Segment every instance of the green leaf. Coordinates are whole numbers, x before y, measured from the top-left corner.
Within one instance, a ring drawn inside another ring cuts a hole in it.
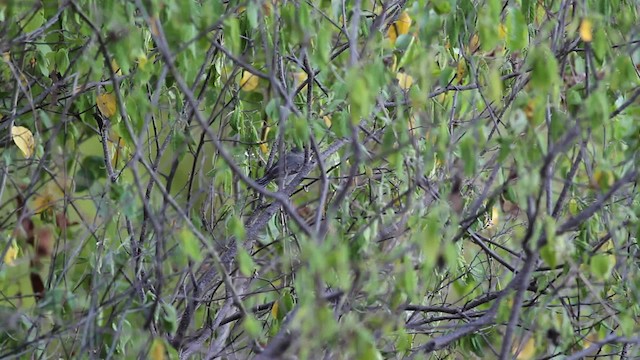
[[[529,36],[528,27],[523,14],[518,8],[511,8],[507,16],[507,48],[511,51],[518,51],[526,48],[529,44]]]
[[[261,325],[259,321],[251,314],[247,314],[243,322],[243,326],[245,330],[252,338],[257,338],[260,336],[261,332]]]
[[[246,9],[246,13],[248,22],[251,29],[256,29],[258,25],[258,4],[255,2],[249,2]]]
[[[76,191],[80,192],[88,190],[97,180],[106,178],[106,171],[104,158],[99,156],[87,156],[82,161],[75,178],[76,186]]]
[[[29,33],[41,27],[45,22],[44,11],[43,7],[34,14],[28,14],[26,18],[20,22],[23,28],[23,33]]]
[[[236,240],[241,241],[245,239],[246,237],[246,230],[243,223],[241,219],[240,219],[235,215],[233,215],[229,220],[228,227],[231,231],[231,233],[235,238]]]
[[[499,0],[488,0],[485,6],[480,7],[478,14],[478,31],[481,49],[484,51],[491,51],[500,43],[499,30],[500,23],[501,1]]]
[[[369,93],[369,87],[364,76],[358,71],[355,71],[358,75],[353,78],[354,72],[349,82],[351,85],[349,91],[349,95],[351,102],[352,110],[351,108],[352,120],[354,122],[358,122],[361,118],[367,114],[371,106],[371,97]]]
[[[224,41],[226,46],[230,49],[232,54],[240,54],[241,51],[240,46],[241,37],[240,39],[240,31],[239,22],[236,17],[231,16],[226,19],[224,27]]]
[[[321,28],[318,32],[316,36],[316,42],[313,54],[314,56],[316,65],[318,66],[320,70],[324,69],[328,64],[330,59],[331,49],[331,41],[332,33],[329,29]]]
[[[600,279],[605,280],[609,279],[614,266],[615,266],[615,259],[613,255],[607,254],[595,254],[590,260],[590,267],[591,273]]]
[[[635,68],[629,56],[627,55],[621,55],[615,59],[614,69],[611,80],[611,89],[615,91],[618,90],[627,90],[632,88],[636,86],[638,82],[638,78],[635,71]]]
[[[502,82],[499,71],[496,67],[491,67],[486,75],[487,81],[487,88],[488,95],[490,100],[496,102],[500,102],[502,98],[503,89]]]
[[[237,255],[238,266],[240,271],[244,276],[248,277],[253,276],[255,271],[257,270],[257,266],[249,254],[244,247],[239,247]]]
[[[540,253],[542,259],[549,267],[554,268],[557,264],[557,259],[556,252],[554,248],[553,244],[547,244],[541,248]]]
[[[467,176],[471,176],[474,174],[476,167],[476,146],[475,148],[476,141],[468,134],[460,143],[460,149],[461,157],[464,163],[464,171]]]
[[[291,290],[286,289],[283,293],[281,300],[284,309],[287,313],[293,309],[295,302],[294,298],[290,291]]]
[[[396,342],[395,343],[396,347],[400,352],[405,353],[406,353],[411,350],[413,341],[412,335],[408,334],[404,329],[400,329],[397,334]]]
[[[438,14],[447,14],[451,12],[452,6],[450,1],[448,0],[431,0],[431,3],[435,12]]]
[[[178,235],[182,250],[184,251],[184,253],[194,261],[197,262],[202,261],[203,257],[200,247],[199,241],[193,232],[187,227],[183,227]]]
[[[598,60],[602,61],[607,53],[609,48],[608,40],[605,32],[604,27],[596,27],[594,37],[591,47],[592,46],[595,55]]]
[[[604,91],[600,90],[594,92],[588,97],[586,102],[587,106],[587,112],[590,123],[592,127],[598,126],[604,123],[608,120],[610,112],[609,111],[610,106],[606,95]]]
[[[67,49],[62,49],[58,50],[55,57],[55,63],[57,70],[61,73],[65,73],[70,64]]]
[[[177,313],[175,308],[171,305],[163,302],[160,308],[160,323],[163,330],[168,333],[172,334],[176,331],[178,326]]]
[[[551,52],[548,47],[544,45],[540,45],[533,49],[530,60],[532,69],[531,84],[534,87],[544,91],[548,91],[556,88],[559,82],[558,68],[558,64],[556,59]],[[554,96],[555,93],[550,96]]]

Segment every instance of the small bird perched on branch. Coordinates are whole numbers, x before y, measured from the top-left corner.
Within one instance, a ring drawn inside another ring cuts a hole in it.
[[[266,171],[264,176],[256,181],[259,185],[264,186],[274,180],[279,181],[283,175],[286,183],[285,184],[292,180],[300,171],[304,165],[305,155],[303,150],[297,147],[292,149],[292,151],[279,159]]]

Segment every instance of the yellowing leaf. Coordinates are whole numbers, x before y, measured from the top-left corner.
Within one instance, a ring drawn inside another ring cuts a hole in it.
[[[323,120],[326,127],[329,128],[331,127],[332,123],[331,117],[328,116],[328,115],[324,115],[326,116],[323,116]]]
[[[148,59],[146,55],[143,54],[137,57],[137,59],[138,67],[142,70],[144,70],[145,69],[148,62]]]
[[[271,316],[276,319],[278,319],[279,302],[277,301],[275,301],[272,307],[271,312]]]
[[[536,346],[535,341],[533,336],[531,336],[527,342],[521,347],[517,346],[514,346],[513,351],[514,354],[520,350],[516,358],[518,360],[529,360],[534,358],[536,350]]]
[[[108,118],[113,117],[116,113],[116,96],[112,93],[105,93],[98,95],[96,101],[98,108],[103,115]]]
[[[305,72],[296,72],[295,74],[294,72],[295,86],[296,90],[300,85],[306,81],[307,81],[308,77],[307,73]],[[305,85],[301,90],[303,93],[306,89],[307,87],[306,83]]]
[[[406,91],[410,88],[413,83],[414,80],[411,76],[401,72],[397,73],[396,78],[398,80],[400,88]]]
[[[574,216],[578,214],[579,211],[577,199],[573,198],[569,201],[569,213]]]
[[[118,64],[115,59],[112,59],[111,62],[111,67],[113,71],[115,74],[120,76],[122,75],[122,71],[119,65]]]
[[[166,359],[165,347],[163,342],[160,338],[155,338],[153,342],[150,349],[149,356],[151,360],[162,360]]]
[[[391,41],[394,45],[397,39],[400,35],[408,34],[412,21],[407,12],[401,13],[396,22],[393,23],[389,28],[387,35]]]
[[[500,23],[498,30],[498,35],[500,39],[505,39],[507,34],[507,30],[506,26],[502,23]]]
[[[535,107],[536,104],[535,103],[533,100],[529,100],[526,105],[524,109],[525,116],[526,116],[529,121],[531,121],[533,118]]]
[[[50,181],[39,191],[35,194],[31,201],[31,207],[36,214],[40,213],[47,210],[55,205],[55,203],[64,198],[65,189],[68,190],[71,186],[71,182],[63,178],[55,181]],[[64,187],[65,188],[60,188],[59,184]]]
[[[536,26],[541,24],[545,19],[547,15],[547,14],[546,10],[542,3],[538,2],[535,13],[534,20]]]
[[[240,81],[240,86],[243,91],[249,91],[247,92],[253,91],[257,88],[259,79],[257,79],[259,78],[248,71],[244,70],[243,69],[242,76],[242,77]]]
[[[414,114],[411,114],[408,120],[407,127],[408,125],[409,132],[411,135],[415,135],[416,123],[416,118]]]
[[[469,49],[471,53],[475,53],[479,48],[479,37],[477,33],[475,33],[471,38],[469,44]]]
[[[110,136],[109,138],[111,154],[112,154],[111,158],[111,162],[113,167],[117,168],[119,162],[126,161],[127,159],[128,151],[124,138],[117,136]]]
[[[436,156],[434,160],[434,169],[440,169],[442,167],[443,163],[441,159]]]
[[[580,24],[579,30],[580,38],[585,42],[591,42],[593,38],[593,25],[590,19],[583,19]]]
[[[11,129],[11,133],[12,139],[16,145],[22,152],[26,158],[30,158],[34,154],[35,150],[35,140],[32,133],[28,128],[20,126],[13,126]]]
[[[607,252],[611,251],[615,249],[612,238],[611,239],[607,241],[600,247],[599,251],[602,252]],[[604,234],[599,234],[600,237],[604,236]]]
[[[400,35],[407,34],[409,30],[409,28],[412,22],[412,20],[406,11],[401,13],[397,21],[395,22],[398,34]]]
[[[4,258],[4,263],[10,266],[14,266],[14,261],[17,257],[19,250],[19,248],[15,241],[12,241],[5,253]],[[0,249],[0,251],[4,250],[5,249]]]
[[[457,64],[456,75],[456,79],[458,83],[461,83],[463,80],[466,73],[466,62],[463,57]]]
[[[497,206],[493,206],[492,211],[492,215],[488,226],[492,228],[497,226],[499,221],[499,207]]]
[[[261,140],[262,142],[259,147],[263,154],[268,154],[269,150],[269,148],[267,144],[268,133],[269,133],[271,129],[268,125],[264,130],[263,135]]]
[[[593,178],[593,182],[590,186],[595,189],[601,188],[599,189],[608,189],[613,185],[615,181],[615,177],[612,171],[608,170],[603,170],[597,169],[594,173]]]
[[[582,345],[582,348],[585,349],[589,348],[591,346],[599,341],[599,337],[597,333],[598,332],[591,332],[586,336]]]

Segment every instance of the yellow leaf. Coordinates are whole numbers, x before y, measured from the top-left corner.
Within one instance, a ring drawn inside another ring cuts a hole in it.
[[[326,116],[323,116],[323,120],[326,127],[329,128],[331,127],[332,123],[331,117],[328,116],[328,115],[324,115]]]
[[[436,156],[434,159],[434,169],[440,169],[442,167],[443,163],[441,159]]]
[[[569,213],[574,216],[578,214],[579,211],[577,199],[573,198],[569,201]]]
[[[593,25],[590,19],[583,19],[580,24],[579,30],[580,38],[585,42],[591,42],[593,38]]]
[[[272,3],[272,1],[268,0],[264,2],[262,6],[263,10],[264,11],[266,16],[267,16],[271,15],[272,9],[274,4],[277,4],[278,1],[277,0],[273,0],[273,4]]]
[[[471,53],[475,53],[479,48],[479,37],[477,33],[471,37],[469,44],[469,49]]]
[[[397,31],[399,35],[407,34],[409,32],[409,28],[412,22],[412,20],[406,11],[401,13],[398,19],[395,23],[397,28]]]
[[[606,189],[612,186],[615,181],[615,177],[612,171],[608,170],[603,170],[597,169],[594,173],[593,178],[593,182],[590,186],[595,189],[602,188]]]
[[[497,206],[493,206],[492,211],[492,215],[489,223],[489,227],[492,228],[496,227],[498,225],[499,219],[499,207]]]
[[[406,91],[410,88],[413,83],[414,80],[411,76],[401,72],[400,72],[398,73],[397,73],[396,77],[399,83],[400,88]]]
[[[456,75],[456,79],[458,83],[461,83],[463,80],[466,73],[466,62],[463,57],[457,64]]]
[[[545,8],[541,2],[538,2],[536,9],[536,12],[534,18],[535,25],[540,25],[545,19],[547,15],[546,9]]]
[[[401,13],[396,22],[393,23],[389,28],[387,35],[391,41],[392,44],[395,44],[396,40],[400,35],[407,34],[411,25],[412,21],[407,12]]]
[[[408,125],[409,132],[411,135],[415,135],[416,123],[416,118],[414,114],[411,114],[408,120],[407,127]]]
[[[116,75],[120,76],[122,75],[122,71],[120,67],[114,58],[113,60],[112,58],[111,63],[111,67],[113,71]]]
[[[166,359],[165,348],[164,344],[162,340],[158,338],[155,338],[152,344],[150,351],[149,356],[151,360],[162,360]]]
[[[610,268],[614,268],[617,263],[617,260],[615,254],[615,249],[614,244],[612,239],[610,239],[601,246],[599,250],[600,253],[603,253],[602,256],[605,256],[608,261],[606,261],[610,264]]]
[[[96,101],[98,108],[102,114],[106,117],[110,118],[116,114],[116,96],[112,93],[105,93],[98,95]]]
[[[20,126],[13,126],[11,130],[12,139],[16,145],[22,152],[26,158],[30,158],[35,151],[35,140],[32,133],[28,128]]]
[[[127,148],[124,138],[117,136],[119,137],[110,136],[109,140],[110,144],[110,148],[112,156],[111,157],[111,163],[114,168],[117,168],[119,162],[126,161],[126,152]]]
[[[518,352],[516,359],[519,360],[526,360],[533,359],[535,355],[536,350],[536,346],[535,341],[532,335],[527,342],[522,346],[516,346],[511,350],[514,354]]]
[[[249,91],[247,92],[253,91],[257,88],[259,79],[257,79],[259,78],[248,71],[244,70],[243,69],[242,76],[242,77],[240,81],[240,86],[243,91]]]
[[[15,241],[12,240],[12,241],[5,253],[4,258],[4,263],[10,266],[14,266],[14,261],[17,257],[19,250],[19,248]],[[0,249],[0,251],[4,250],[5,249]]]
[[[276,319],[278,318],[279,301],[275,301],[272,307],[271,312],[272,317]]]
[[[295,86],[296,90],[300,85],[306,81],[307,81],[308,77],[307,73],[305,72],[296,72],[295,74],[294,72]],[[305,87],[304,85],[301,90],[304,93],[306,90],[307,86],[305,83]]]
[[[597,333],[595,332],[591,332],[586,336],[582,345],[582,348],[585,349],[589,348],[590,346],[599,341],[599,337]]]
[[[500,39],[505,39],[507,34],[507,30],[506,26],[502,23],[500,23],[498,31],[498,35]]]
[[[31,201],[31,207],[36,214],[38,214],[51,208],[64,197],[65,191],[70,191],[72,186],[70,180],[63,178],[59,178],[58,180],[49,182],[39,191],[34,195]]]
[[[612,239],[610,239],[604,243],[600,248],[599,251],[602,252],[609,252],[614,250],[615,248]],[[599,237],[601,237],[605,236],[605,234],[599,234]]]
[[[137,59],[138,67],[142,70],[144,70],[148,61],[148,59],[146,55],[143,54],[137,57]]]
[[[268,133],[269,133],[271,129],[268,125],[264,130],[263,133],[261,141],[263,141],[262,142],[259,147],[263,154],[268,154],[269,150],[269,148],[267,144]]]
[[[535,107],[536,104],[535,103],[533,100],[529,100],[526,105],[524,109],[524,112],[528,120],[531,121],[533,118]]]

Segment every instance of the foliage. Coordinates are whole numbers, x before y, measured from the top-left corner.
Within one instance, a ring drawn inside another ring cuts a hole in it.
[[[639,4],[626,0],[432,0],[302,1],[298,0],[160,1],[13,1],[0,2],[1,93],[0,114],[0,357],[190,358],[325,358],[348,359],[476,357],[523,359],[607,355],[634,357],[639,355],[638,195],[636,191],[640,126]],[[261,186],[253,181],[294,146],[305,148],[305,164],[295,179]]]

